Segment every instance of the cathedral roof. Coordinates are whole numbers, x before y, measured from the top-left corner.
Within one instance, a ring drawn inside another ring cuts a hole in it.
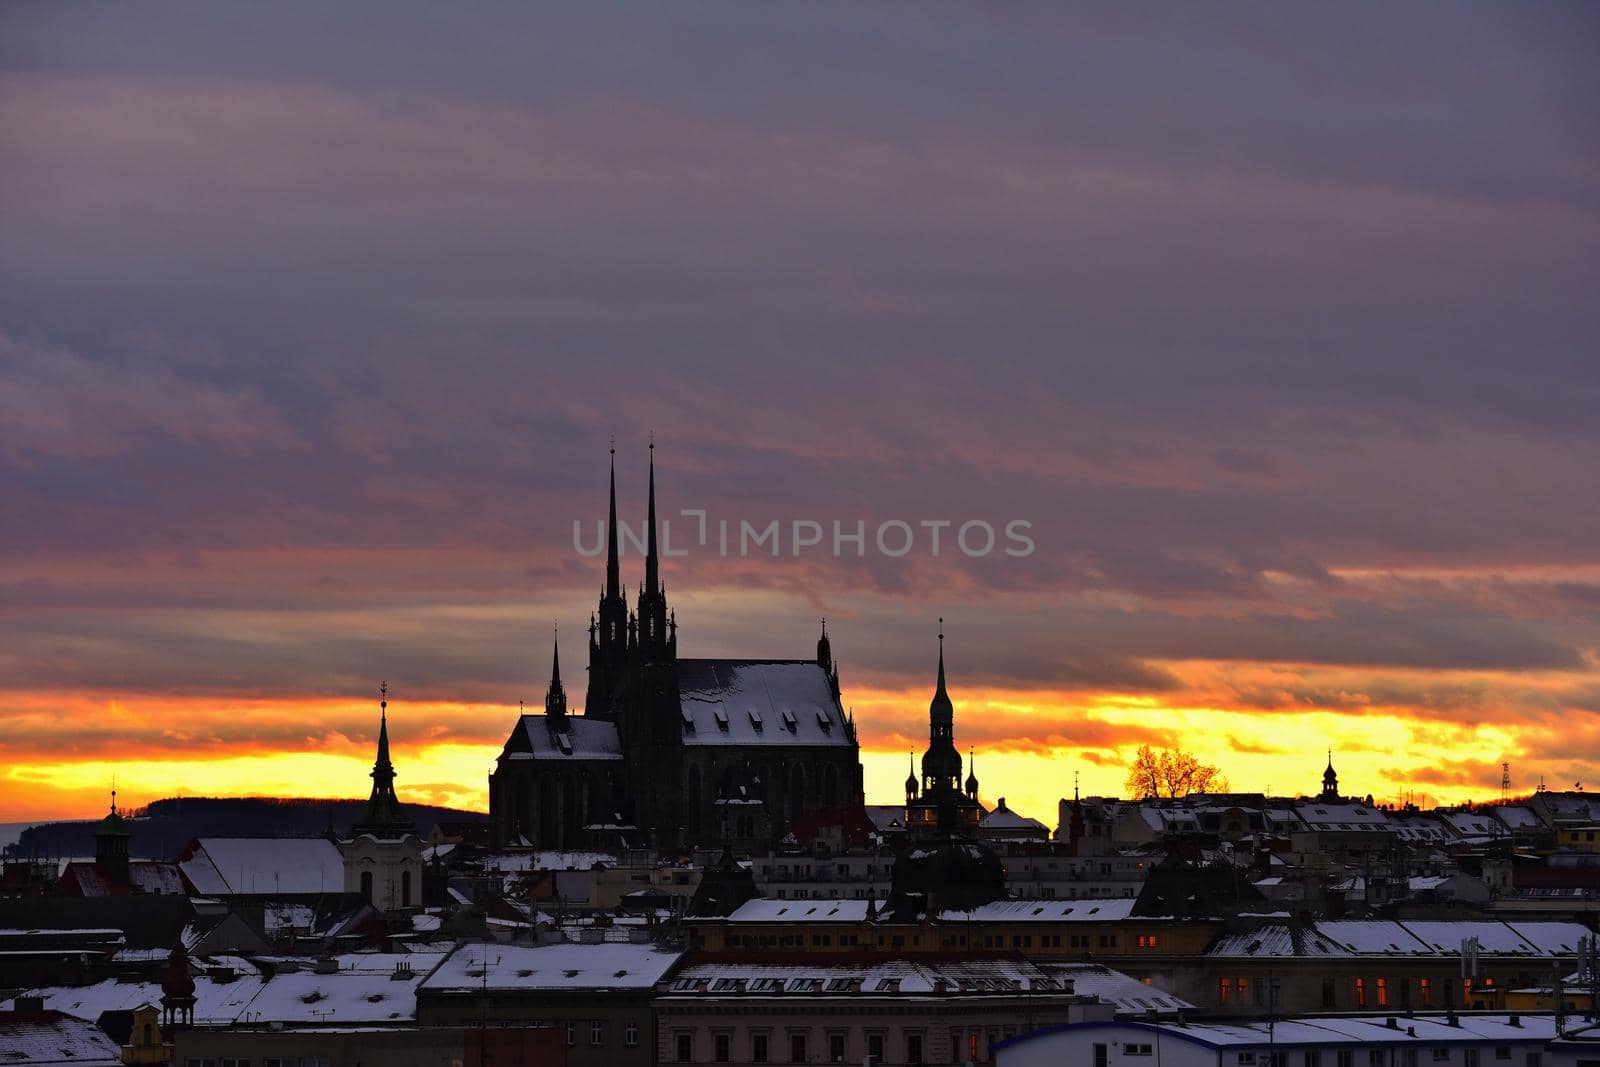
[[[741,745],[746,746],[852,746],[853,736],[835,698],[827,670],[812,660],[678,659],[682,743],[687,746]]]
[[[622,747],[615,722],[569,715],[562,716],[564,729],[553,731],[549,728],[547,717],[542,714],[523,714],[505,747],[504,758],[546,760],[622,760]]]

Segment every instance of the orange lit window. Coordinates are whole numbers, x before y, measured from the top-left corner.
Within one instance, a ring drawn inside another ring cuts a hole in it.
[[[1376,980],[1377,1004],[1380,1007],[1385,1007],[1389,1004],[1387,979],[1381,977]]]
[[[1473,980],[1469,977],[1463,979],[1463,1007],[1469,1007],[1473,991]]]
[[[1355,991],[1357,1007],[1364,1008],[1367,1006],[1366,997],[1366,986],[1364,978],[1359,977],[1355,979]]]
[[[1232,989],[1231,980],[1225,977],[1219,980],[1219,1003],[1225,1005],[1229,1003]]]
[[[1431,979],[1423,977],[1420,981],[1420,988],[1421,1002],[1424,1007],[1431,1006]]]

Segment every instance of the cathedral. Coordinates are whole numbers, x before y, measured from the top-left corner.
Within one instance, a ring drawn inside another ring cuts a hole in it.
[[[780,842],[800,815],[820,809],[860,808],[865,801],[855,724],[841,705],[839,679],[825,625],[812,659],[690,659],[679,657],[677,628],[660,573],[652,443],[643,581],[630,608],[620,578],[614,449],[612,457],[605,578],[589,629],[587,683],[582,713],[571,712],[555,650],[543,714],[521,714],[498,758],[489,782],[491,822],[499,844],[563,849],[646,845],[661,848],[726,845],[743,851]]]

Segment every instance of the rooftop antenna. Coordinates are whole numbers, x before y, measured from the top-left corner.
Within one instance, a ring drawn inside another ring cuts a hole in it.
[[[1502,766],[1501,791],[1501,804],[1507,803],[1510,786],[1510,766],[1509,761],[1503,761]]]

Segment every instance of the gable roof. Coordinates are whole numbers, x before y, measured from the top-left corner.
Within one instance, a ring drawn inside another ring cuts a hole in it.
[[[849,746],[854,744],[853,734],[833,694],[828,674],[816,661],[784,660],[680,659],[678,665],[682,741],[685,746],[739,745],[756,746]]]
[[[196,893],[207,896],[254,895],[272,896],[342,893],[344,889],[344,861],[337,847],[325,838],[242,838],[208,837],[193,840],[180,856],[177,865]]]
[[[502,758],[516,760],[622,760],[623,753],[616,723],[598,718],[568,715],[564,717],[565,730],[552,733],[545,714],[523,714],[505,747]]]

